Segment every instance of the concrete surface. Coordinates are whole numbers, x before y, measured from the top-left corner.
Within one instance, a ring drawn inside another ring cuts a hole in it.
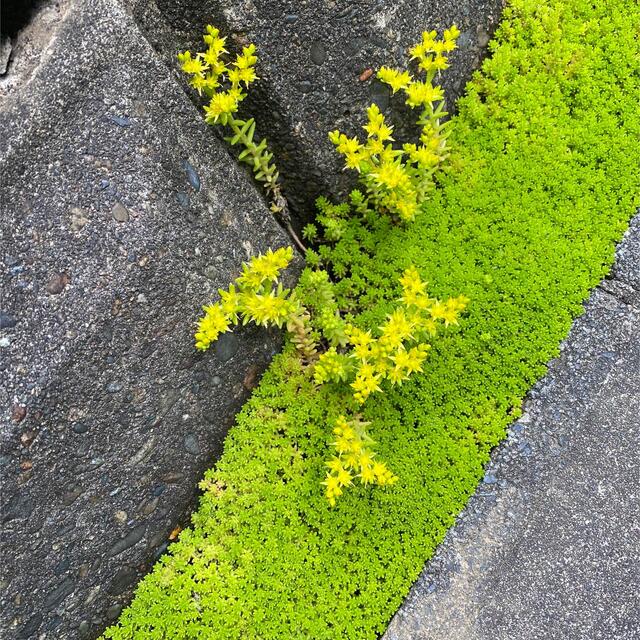
[[[413,588],[383,637],[387,640],[634,640],[640,637],[640,321],[640,216],[636,217],[619,248],[613,275],[594,291],[583,316],[576,321],[558,359],[551,363],[548,374],[530,393],[523,417],[511,427],[507,441],[495,450],[483,481]]]
[[[30,25],[30,49],[16,42],[15,56],[40,51],[35,57],[13,60],[9,75],[0,82],[0,135],[2,296],[0,306],[0,460],[1,486],[0,638],[94,638],[119,612],[139,578],[166,547],[172,529],[187,520],[202,472],[213,464],[235,413],[279,345],[279,335],[250,327],[227,336],[206,356],[196,355],[191,334],[200,308],[236,275],[247,256],[287,242],[250,181],[214,135],[120,4],[112,0],[69,1],[45,9],[46,23]]]
[[[375,101],[401,129],[416,118],[398,97],[391,99],[389,90],[372,75],[381,65],[406,66],[408,48],[418,41],[423,30],[437,29],[441,31],[455,22],[461,30],[459,50],[452,55],[452,67],[443,75],[443,83],[451,107],[484,54],[488,42],[498,22],[503,4],[502,0],[402,0],[353,0],[346,2],[327,0],[124,0],[167,63],[175,67],[175,53],[181,49],[200,46],[204,24],[212,23],[219,27],[233,49],[237,49],[250,41],[257,45],[259,58],[258,73],[261,80],[253,85],[245,104],[245,111],[256,118],[258,134],[267,136],[284,180],[285,193],[299,219],[311,219],[315,213],[314,199],[321,194],[342,194],[355,184],[355,173],[342,171],[343,163],[326,135],[337,127],[350,134],[361,133],[366,119],[365,109]]]

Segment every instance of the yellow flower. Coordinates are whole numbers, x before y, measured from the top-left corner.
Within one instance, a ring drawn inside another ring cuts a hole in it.
[[[404,89],[411,83],[412,77],[408,71],[401,72],[384,66],[380,68],[377,74],[378,79],[387,84],[391,87],[394,94],[399,90]]]
[[[380,165],[376,172],[372,172],[371,175],[375,180],[378,185],[386,187],[388,189],[396,189],[396,188],[409,185],[410,179],[401,164],[393,162],[385,162]]]
[[[207,81],[206,77],[202,74],[196,74],[189,80],[189,84],[201,94],[203,88],[207,87]]]
[[[405,269],[399,281],[402,286],[405,293],[409,292],[417,294],[421,294],[425,293],[426,285],[422,280],[419,273],[413,265]]]
[[[230,285],[227,291],[219,289],[219,293],[221,297],[221,307],[225,314],[234,320],[236,319],[240,304],[240,297],[236,290],[234,285]]]
[[[190,51],[186,51],[178,54],[178,59],[181,64],[181,70],[188,74],[200,74],[206,71],[207,67],[203,60],[198,57],[194,58],[193,59]]]
[[[215,39],[219,37],[219,30],[215,26],[211,25],[206,25],[206,33],[203,37],[205,44],[209,44]]]
[[[388,344],[392,344],[399,345],[407,339],[413,339],[412,333],[414,328],[413,324],[403,309],[396,309],[393,313],[387,316],[388,320],[384,325],[380,327],[382,334]]]
[[[367,484],[371,483],[375,481],[375,475],[371,466],[362,466],[359,476],[363,484]]]
[[[274,324],[278,327],[282,327],[292,312],[294,303],[290,300],[272,290],[265,294],[260,294],[251,292],[243,295],[243,316],[246,321],[251,320],[257,324],[265,326],[270,324]]]
[[[441,160],[441,157],[424,145],[419,146],[406,144],[404,148],[408,154],[412,162],[428,169],[437,166]]]
[[[367,152],[371,156],[378,156],[384,153],[384,145],[381,139],[372,137],[367,140],[366,147]]]
[[[342,464],[341,460],[337,457],[335,457],[331,459],[326,463],[326,466],[328,466],[330,470],[336,472],[341,469],[342,469]]]
[[[363,404],[372,392],[381,391],[379,384],[382,375],[376,373],[372,366],[365,363],[360,368],[358,371],[355,379],[351,386],[354,390],[354,397],[359,403]]]
[[[252,290],[256,290],[266,281],[277,282],[281,270],[288,266],[293,257],[293,249],[290,247],[284,247],[276,250],[275,252],[270,249],[265,253],[252,258],[250,262],[243,264],[243,273],[238,279],[238,284]]]
[[[209,104],[210,105],[205,106],[205,120],[210,123],[215,123],[224,114],[230,114],[236,112],[238,108],[238,97],[230,92],[221,92],[213,95]]]
[[[422,82],[415,82],[407,87],[406,92],[407,95],[406,104],[413,107],[424,106],[444,99],[444,94],[440,86],[434,86],[430,83]]]
[[[229,319],[223,310],[220,304],[202,307],[206,315],[199,319],[195,335],[196,347],[199,350],[206,350],[212,342],[216,340],[221,333],[228,331],[230,325]]]
[[[396,364],[396,369],[400,369],[404,373],[406,378],[413,373],[422,371],[422,364],[426,357],[430,346],[425,344],[421,344],[416,347],[414,347],[407,351],[404,346],[400,346],[395,355],[390,358]]]
[[[444,30],[444,38],[445,42],[455,42],[459,36],[460,32],[456,25],[454,23],[449,29]]]
[[[340,486],[346,486],[352,484],[352,476],[347,470],[343,468],[337,472],[337,480]]]
[[[252,68],[239,69],[239,81],[244,82],[247,87],[251,82],[252,82],[258,79],[254,69]]]
[[[413,221],[419,210],[417,198],[417,193],[412,189],[406,189],[400,193],[397,192],[391,193],[385,202],[385,206],[392,212],[398,214],[403,221]]]
[[[251,44],[244,47],[242,53],[238,55],[234,64],[240,69],[247,69],[255,65],[257,61],[256,50],[255,44]]]
[[[369,137],[377,137],[382,142],[389,140],[393,140],[392,136],[393,128],[385,123],[384,116],[380,111],[378,106],[374,103],[367,109],[368,123],[363,127],[367,133]]]

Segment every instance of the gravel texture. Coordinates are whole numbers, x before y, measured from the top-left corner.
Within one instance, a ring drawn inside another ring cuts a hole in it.
[[[550,364],[547,376],[530,392],[523,416],[511,427],[507,441],[496,449],[482,482],[389,626],[384,640],[607,640],[633,640],[640,637],[640,597],[637,587],[640,570],[640,473],[637,456],[640,440],[640,308],[637,285],[640,281],[640,219],[637,215],[618,250],[618,258],[611,277],[596,289],[563,346],[561,356]]]
[[[2,179],[0,346],[0,466],[2,477],[1,638],[79,638],[96,636],[129,599],[136,581],[166,548],[172,530],[187,520],[200,476],[220,452],[227,427],[279,344],[279,335],[249,327],[227,336],[205,358],[195,353],[191,336],[200,305],[207,302],[238,273],[241,261],[258,251],[284,244],[286,239],[246,175],[240,171],[119,3],[112,0],[61,3],[54,12],[47,3],[47,36],[37,61],[15,59],[12,73],[0,83],[0,171]],[[44,25],[31,25],[32,51],[38,50],[35,36]],[[17,41],[14,53],[28,50]]]
[[[206,23],[214,23],[226,35],[231,49],[237,50],[250,41],[258,46],[260,81],[253,85],[245,104],[245,111],[256,118],[258,133],[268,138],[283,176],[286,195],[299,219],[311,219],[315,212],[314,199],[321,194],[344,194],[355,181],[354,172],[343,172],[340,158],[327,138],[328,131],[338,128],[352,135],[361,131],[367,106],[376,101],[401,130],[413,119],[399,97],[391,99],[388,87],[375,79],[374,72],[382,65],[405,66],[408,47],[418,41],[423,30],[437,29],[441,31],[455,22],[461,30],[458,51],[452,55],[452,67],[445,72],[443,83],[451,106],[477,67],[500,17],[503,0],[471,0],[431,2],[426,0],[354,0],[350,2],[282,0],[124,0],[153,43],[169,64],[175,65],[175,53],[183,48],[202,47],[201,35]]]

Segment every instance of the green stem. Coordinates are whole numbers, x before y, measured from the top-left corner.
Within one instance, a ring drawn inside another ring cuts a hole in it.
[[[252,135],[248,135],[246,128],[247,121],[231,119],[227,122],[239,144],[240,142],[248,154],[241,159],[252,166],[257,179],[262,182],[271,200],[271,209],[273,213],[279,214],[289,234],[302,253],[306,253],[306,248],[293,228],[287,200],[282,193],[278,179],[279,175],[275,165],[269,162],[270,158],[266,154],[266,143],[264,139],[257,145],[253,142]],[[258,178],[259,173],[263,176]]]

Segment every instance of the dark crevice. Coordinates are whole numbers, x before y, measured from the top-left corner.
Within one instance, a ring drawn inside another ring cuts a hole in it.
[[[2,38],[14,39],[24,27],[28,25],[37,11],[44,2],[41,0],[2,0],[0,12],[0,30]]]

